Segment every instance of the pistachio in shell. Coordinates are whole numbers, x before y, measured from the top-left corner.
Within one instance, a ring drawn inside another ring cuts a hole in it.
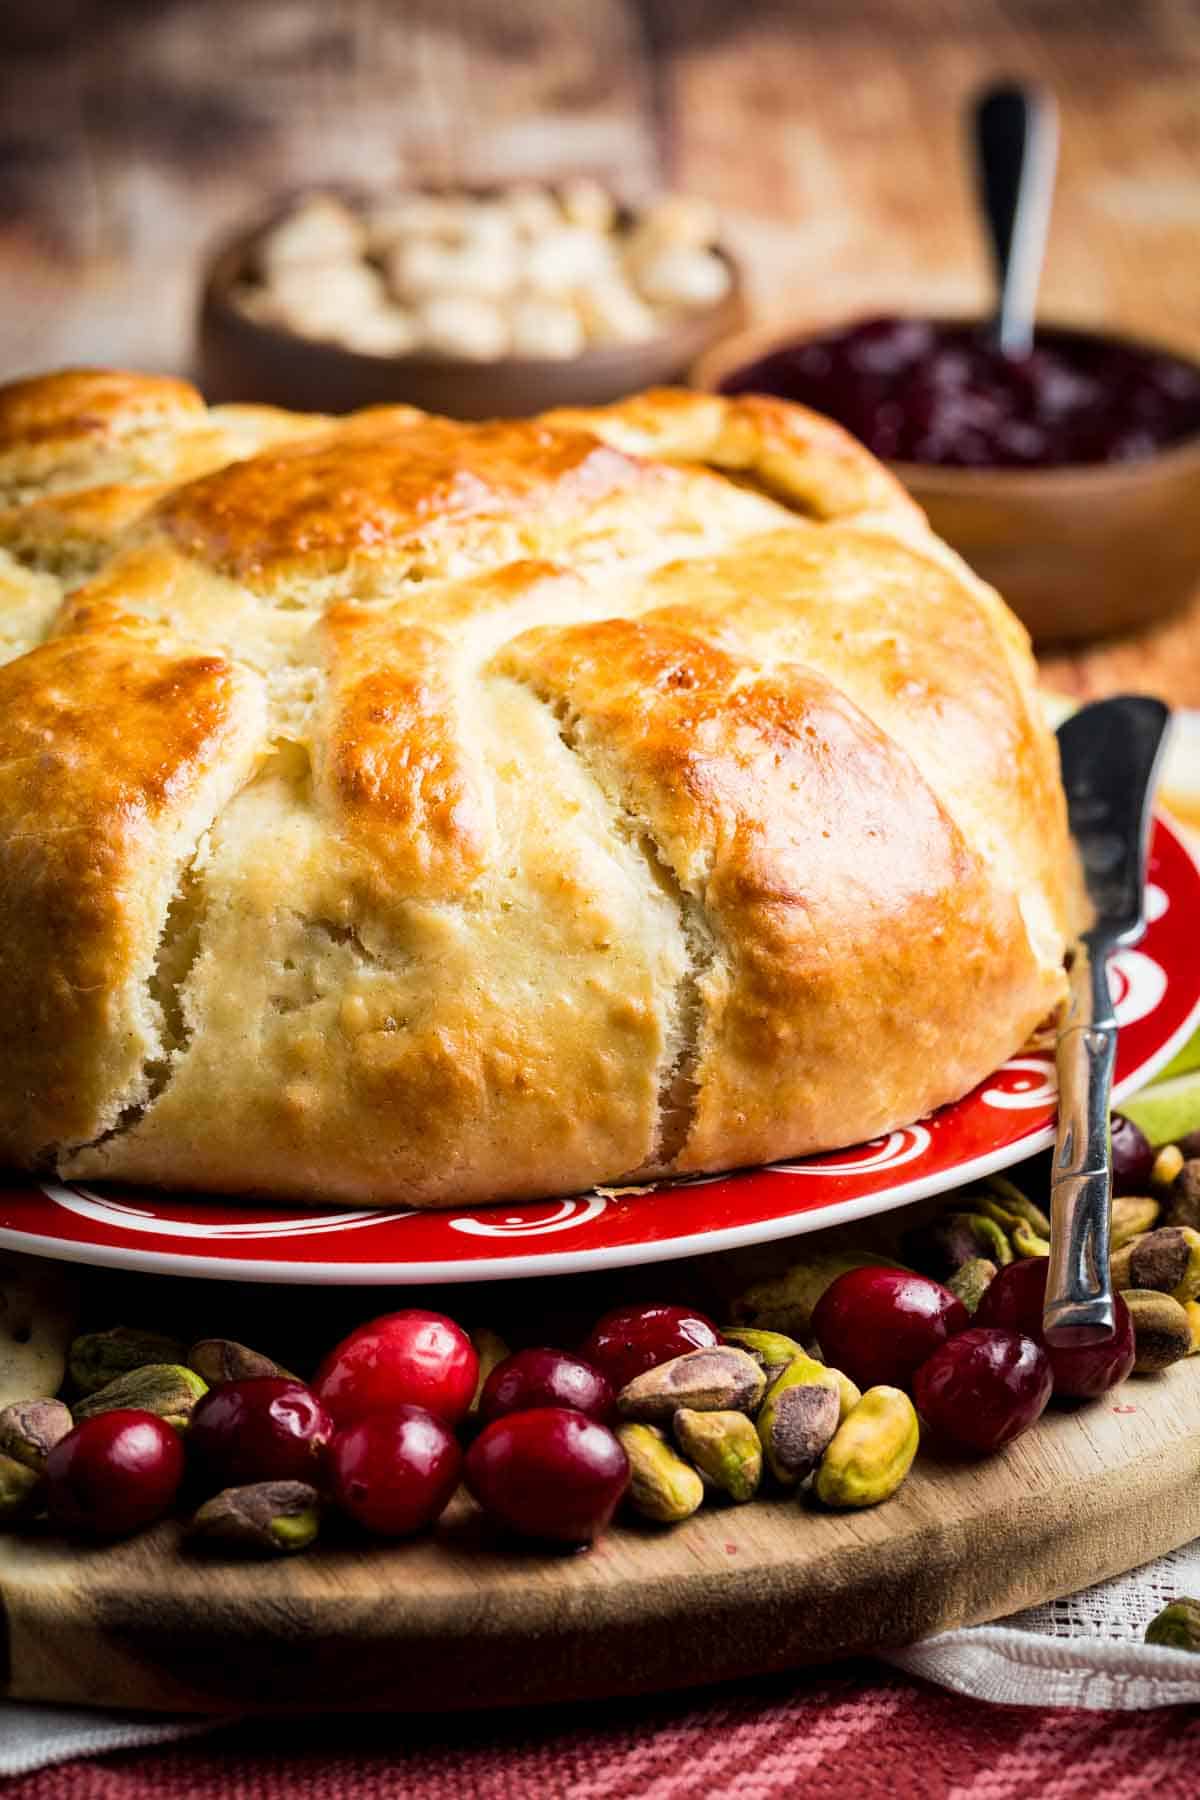
[[[997,1234],[988,1246],[981,1243],[979,1253],[1004,1266],[1015,1258],[1028,1258],[1048,1254],[1049,1223],[1042,1211],[1013,1188],[1014,1199],[1002,1202],[988,1193],[978,1199],[977,1227],[980,1231],[985,1220]]]
[[[948,1288],[961,1302],[969,1314],[974,1315],[984,1294],[998,1272],[996,1264],[986,1258],[976,1256],[950,1276],[946,1283]]]
[[[44,1477],[25,1463],[5,1454],[0,1454],[0,1528],[20,1523],[35,1516],[40,1509],[44,1483]]]
[[[1200,1598],[1182,1597],[1168,1604],[1146,1627],[1144,1638],[1147,1644],[1200,1653]]]
[[[1168,1192],[1164,1224],[1178,1226],[1200,1230],[1200,1157],[1192,1157],[1185,1161]]]
[[[1160,1202],[1150,1197],[1123,1196],[1112,1199],[1110,1243],[1114,1253],[1135,1238],[1153,1230],[1158,1221],[1161,1211]]]
[[[1200,1352],[1200,1301],[1188,1301],[1184,1309],[1188,1319],[1191,1333],[1191,1349],[1189,1354],[1194,1355]]]
[[[105,1331],[88,1333],[75,1337],[68,1351],[68,1372],[73,1389],[81,1396],[91,1395],[126,1373],[148,1365],[184,1365],[187,1360],[187,1348],[182,1342],[162,1333],[136,1328],[118,1326]]]
[[[617,1396],[617,1410],[623,1418],[649,1423],[668,1422],[680,1406],[702,1411],[755,1411],[767,1387],[762,1369],[750,1354],[734,1346],[722,1345],[689,1352],[661,1364],[636,1377]]]
[[[1131,1240],[1113,1255],[1111,1265],[1114,1284],[1120,1289],[1134,1288],[1168,1293],[1182,1305],[1200,1296],[1200,1233],[1187,1227],[1164,1226]]]
[[[1145,1234],[1140,1235],[1128,1240],[1118,1249],[1114,1249],[1110,1255],[1110,1273],[1114,1287],[1119,1290],[1129,1289],[1137,1285],[1132,1278],[1131,1261],[1133,1249]]]
[[[677,1523],[691,1516],[703,1502],[705,1490],[700,1474],[679,1456],[658,1427],[640,1422],[628,1422],[617,1426],[616,1433],[630,1464],[629,1504],[643,1517],[658,1523]]]
[[[745,1351],[752,1356],[762,1369],[768,1386],[794,1359],[805,1354],[804,1346],[786,1334],[758,1328],[733,1326],[722,1328],[722,1335],[725,1341]]]
[[[1165,1227],[1172,1235],[1172,1244],[1166,1253],[1179,1277],[1170,1290],[1172,1297],[1184,1305],[1200,1297],[1200,1232],[1191,1227]],[[1132,1264],[1135,1274],[1140,1275],[1145,1266],[1145,1242],[1159,1239],[1161,1233],[1155,1232],[1148,1235],[1141,1250],[1135,1251]],[[1138,1279],[1137,1286],[1159,1285]]]
[[[991,1197],[990,1206],[982,1209],[990,1211],[990,1216],[997,1218],[1002,1211],[1008,1223],[1024,1220],[1038,1237],[1049,1238],[1050,1220],[1046,1212],[1005,1176],[994,1175],[988,1177],[985,1185]]]
[[[675,1413],[672,1423],[676,1441],[681,1451],[715,1487],[739,1503],[751,1500],[760,1485],[763,1463],[762,1447],[755,1424],[742,1413],[734,1411],[701,1412],[682,1407]]]
[[[1050,1247],[1048,1239],[1039,1236],[1031,1225],[1023,1219],[1018,1219],[1013,1226],[1009,1236],[1016,1258],[1027,1259],[1049,1256]]]
[[[817,1470],[813,1488],[818,1499],[827,1507],[856,1509],[879,1504],[897,1491],[911,1468],[919,1442],[919,1423],[912,1402],[900,1389],[884,1385],[870,1388],[839,1428],[826,1449]]]
[[[187,1365],[211,1387],[245,1379],[269,1377],[290,1377],[289,1372],[270,1358],[234,1340],[218,1338],[204,1338],[193,1344],[187,1354]]]
[[[960,1208],[945,1212],[928,1224],[907,1234],[904,1240],[904,1248],[915,1266],[936,1279],[944,1281],[969,1262],[984,1258],[999,1267],[1012,1263],[1013,1253],[1007,1233],[999,1223],[981,1211],[968,1211]]]
[[[118,1409],[130,1408],[153,1413],[180,1433],[186,1430],[194,1407],[209,1388],[198,1373],[182,1364],[157,1364],[143,1366],[129,1371],[78,1402],[73,1409],[76,1422]]]
[[[317,1489],[299,1481],[260,1482],[226,1489],[202,1504],[191,1521],[190,1536],[213,1543],[220,1543],[245,1554],[274,1555],[294,1554],[308,1547],[318,1536],[321,1520],[321,1502]]]
[[[792,1487],[811,1473],[838,1428],[842,1410],[842,1392],[837,1372],[809,1357],[795,1359],[770,1387],[758,1416],[757,1431],[768,1466],[778,1482]]]
[[[1192,1353],[1192,1326],[1184,1306],[1167,1294],[1152,1290],[1130,1289],[1122,1294],[1132,1318],[1136,1350],[1134,1368],[1135,1373],[1157,1373]]]
[[[43,1473],[49,1453],[73,1428],[71,1411],[61,1401],[49,1399],[34,1399],[12,1403],[0,1410],[0,1454],[21,1463],[39,1475]]]

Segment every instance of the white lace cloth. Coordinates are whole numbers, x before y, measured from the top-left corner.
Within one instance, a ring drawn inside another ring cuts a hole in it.
[[[893,1665],[965,1696],[1005,1704],[1132,1710],[1171,1704],[1200,1704],[1200,1654],[1145,1645],[1144,1628],[1169,1602],[1183,1596],[1200,1597],[1200,1541],[1130,1573],[1068,1597],[1032,1608],[996,1624],[951,1631],[887,1656]]]
[[[1147,1646],[1142,1641],[1145,1626],[1169,1601],[1184,1595],[1200,1596],[1200,1541],[1143,1568],[1068,1598],[1033,1608],[1000,1623],[945,1633],[885,1658],[894,1666],[970,1698],[1009,1705],[1132,1710],[1175,1704],[1200,1704],[1200,1654]],[[0,1777],[22,1774],[74,1758],[152,1745],[220,1729],[223,1721],[106,1714],[46,1706],[0,1703]]]

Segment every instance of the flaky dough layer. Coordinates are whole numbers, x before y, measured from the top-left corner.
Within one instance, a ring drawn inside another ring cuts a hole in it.
[[[1026,635],[1000,601],[941,545],[890,475],[827,420],[772,400],[655,392],[603,410],[473,426],[382,407],[339,422],[254,408],[207,408],[186,383],[80,370],[0,389],[0,1160],[26,1168],[297,1199],[430,1207],[573,1191],[659,1173],[714,1170],[860,1142],[961,1096],[1012,1053],[1059,1000],[1076,891],[1054,740],[1041,720]]]

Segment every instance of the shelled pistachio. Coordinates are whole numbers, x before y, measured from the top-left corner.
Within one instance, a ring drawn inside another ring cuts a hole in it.
[[[630,1469],[629,1502],[640,1515],[657,1523],[677,1523],[691,1516],[702,1505],[705,1489],[700,1474],[677,1454],[660,1429],[647,1423],[629,1422],[617,1426],[617,1436],[629,1460]]]
[[[901,1390],[886,1385],[870,1388],[837,1431],[823,1455],[815,1477],[814,1490],[821,1503],[834,1508],[861,1508],[881,1503],[897,1491],[910,1470],[919,1442],[919,1423],[911,1400]]]
[[[672,1426],[679,1449],[712,1485],[738,1503],[751,1500],[760,1485],[763,1463],[762,1447],[754,1423],[743,1413],[733,1411],[699,1412],[683,1407],[674,1414]]]

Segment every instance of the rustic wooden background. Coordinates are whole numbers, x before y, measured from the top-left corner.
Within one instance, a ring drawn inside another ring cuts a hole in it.
[[[0,8],[0,377],[74,360],[187,370],[198,269],[216,240],[278,192],[322,180],[385,184],[410,178],[479,179],[590,169],[634,198],[663,184],[706,193],[719,202],[761,315],[822,320],[894,304],[955,310],[985,303],[988,271],[962,154],[962,105],[977,83],[1002,73],[1033,75],[1054,85],[1064,115],[1061,168],[1043,302],[1047,315],[1141,330],[1200,355],[1200,0],[622,0],[7,0]],[[1131,679],[1200,706],[1200,603],[1193,616],[1091,661],[1060,661],[1051,673],[1077,688]]]

